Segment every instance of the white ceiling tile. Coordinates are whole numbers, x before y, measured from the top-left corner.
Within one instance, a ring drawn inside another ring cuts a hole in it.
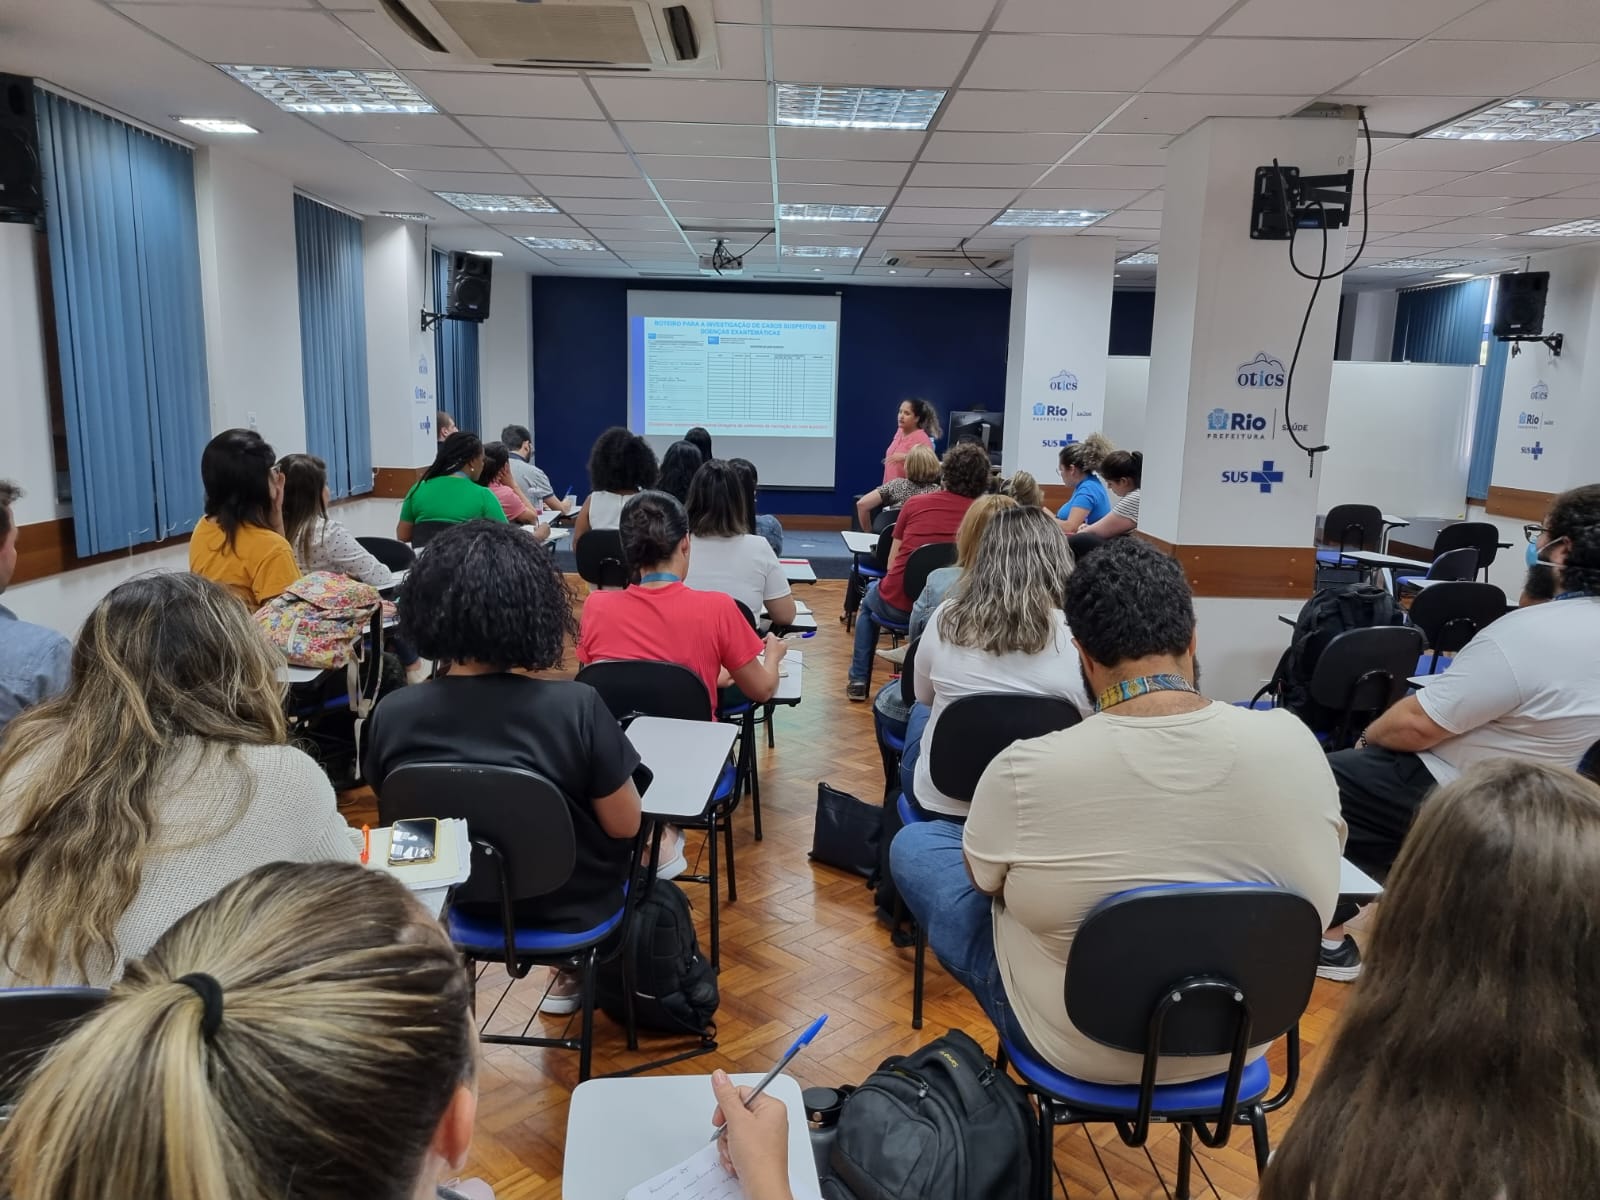
[[[1571,197],[1557,197],[1522,201],[1494,210],[1486,215],[1498,218],[1534,218],[1554,220],[1586,219],[1600,217],[1600,199]]]
[[[770,223],[773,219],[773,207],[770,201],[763,203],[739,202],[731,200],[708,201],[710,202],[676,201],[670,202],[670,210],[680,223],[701,223],[708,219],[727,219],[739,221],[760,221]]]
[[[943,206],[996,209],[1007,206],[1017,194],[1015,188],[949,188],[908,186],[900,193],[899,202],[908,205],[927,207],[939,207]]]
[[[564,204],[567,198],[581,197],[592,198],[614,198],[653,199],[647,182],[639,177],[529,175],[541,193]]]
[[[197,0],[214,7],[240,7],[247,6],[255,8],[293,8],[306,9],[314,7],[312,0]],[[172,0],[125,0],[126,3],[135,4],[156,3],[167,4]],[[332,8],[339,5],[330,3],[324,6]]]
[[[1511,171],[1491,171],[1451,182],[1432,189],[1435,194],[1467,196],[1503,196],[1529,198],[1554,194],[1590,182],[1589,178],[1578,174],[1526,173]]]
[[[462,119],[464,124],[488,145],[497,148],[541,150],[568,150],[588,152],[614,152],[622,149],[609,124],[602,121],[595,121],[485,116],[467,116]]]
[[[937,129],[949,131],[971,131],[1082,133],[1092,130],[1128,97],[1121,92],[1055,92],[979,91],[964,87],[947,100],[938,118]]]
[[[768,118],[767,89],[763,82],[727,80],[699,80],[660,78],[599,77],[592,82],[611,118],[620,121],[659,121],[746,124],[766,124]]]
[[[592,214],[585,218],[585,224],[595,230],[622,230],[639,234],[657,234],[676,233],[677,226],[659,205],[652,216],[635,216],[611,214]]]
[[[1600,99],[1600,62],[1541,83],[1539,91],[1547,97],[1574,99]]]
[[[902,246],[937,246],[941,240],[946,241],[951,247],[962,238],[975,234],[982,226],[976,223],[968,224],[934,225],[909,222],[895,222],[882,225],[883,237],[887,242]]]
[[[780,158],[814,158],[838,160],[864,160],[880,162],[908,162],[916,156],[925,136],[921,131],[859,130],[780,128],[776,131],[777,152]]]
[[[1217,32],[1223,36],[1309,38],[1338,38],[1360,36],[1410,39],[1425,36],[1479,4],[1483,0],[1407,0],[1399,5],[1390,0],[1342,0],[1335,6],[1316,0],[1249,0],[1223,23]]]
[[[550,174],[555,175],[570,174],[590,176],[637,177],[638,172],[630,158],[619,150],[615,153],[594,153],[548,150],[530,150],[508,149],[500,151],[501,156],[518,170],[531,175]]]
[[[1305,94],[1297,95],[1232,96],[1224,95],[1158,93],[1150,92],[1137,96],[1132,105],[1112,120],[1102,132],[1125,134],[1153,133],[1173,135],[1184,132],[1205,118],[1215,116],[1271,117],[1289,115],[1305,106],[1311,97]]]
[[[795,158],[778,160],[779,182],[837,184],[898,185],[905,177],[907,168],[904,162],[877,162]]]
[[[940,225],[985,224],[998,212],[1001,206],[965,209],[959,208],[925,208],[896,204],[888,215],[894,222],[903,223]]]
[[[1372,232],[1387,233],[1405,233],[1425,229],[1439,224],[1443,218],[1437,214],[1411,214],[1374,211],[1368,220],[1368,227]],[[1352,228],[1360,229],[1361,222],[1359,218],[1352,221]]]
[[[387,166],[397,169],[442,171],[489,172],[511,173],[513,169],[498,157],[493,151],[480,148],[450,146],[353,143],[354,147]]]
[[[933,30],[978,30],[983,27],[989,12],[988,5],[967,0],[875,0],[869,5],[856,0],[773,0],[772,17],[774,26],[834,26],[844,28],[860,27]]]
[[[1441,30],[1439,36],[1455,39],[1474,39],[1512,41],[1596,41],[1596,11],[1592,0],[1491,0]]]
[[[450,56],[426,49],[409,36],[391,19],[374,5],[370,11],[340,11],[333,14],[349,32],[391,66],[399,70],[430,69],[448,70],[457,64]]]
[[[719,68],[715,75],[722,78],[749,80],[765,80],[766,74],[764,32],[760,24],[720,24],[716,26]]]
[[[1137,200],[1125,206],[1136,210],[1149,211],[1161,211],[1164,207],[1165,195],[1163,189],[1155,189],[1146,193]]]
[[[1565,190],[1557,194],[1563,198],[1589,198],[1600,197],[1600,180],[1582,186]]]
[[[1374,213],[1434,215],[1439,218],[1472,215],[1513,202],[1510,198],[1468,197],[1433,195],[1420,195],[1392,199],[1373,206]],[[1352,228],[1359,226],[1359,218],[1352,216]]]
[[[639,161],[647,175],[656,180],[666,179],[744,182],[749,183],[770,182],[771,166],[767,157],[711,157],[679,155],[639,155]]]
[[[1456,41],[1439,40],[1415,44],[1345,85],[1340,91],[1357,93],[1460,96],[1464,84],[1493,96],[1508,96],[1534,87],[1542,81],[1600,60],[1600,46],[1579,43]]]
[[[1600,174],[1600,145],[1593,139],[1548,148],[1543,147],[1529,157],[1518,160],[1514,165],[1515,171],[1531,173],[1577,173]],[[1529,143],[1520,143],[1524,149],[1531,149]]]
[[[1469,173],[1464,171],[1417,171],[1385,171],[1375,164],[1370,177],[1370,189],[1373,194],[1396,195],[1408,195],[1424,192],[1461,178]]]
[[[1496,239],[1493,243],[1492,252],[1499,254],[1510,252],[1535,252],[1543,250],[1560,249],[1562,245],[1585,244],[1588,239],[1551,238],[1547,236],[1539,237],[1531,237],[1519,235],[1511,235]],[[1552,240],[1560,244],[1552,246]]]
[[[1181,34],[1196,34],[1203,31],[1228,9],[1235,0],[1121,0],[1092,2],[1055,0],[1007,0],[995,25],[996,30],[1030,33]]]
[[[1445,123],[1451,119],[1482,107],[1499,96],[1466,97],[1460,96],[1398,96],[1376,97],[1368,93],[1358,93],[1353,88],[1327,98],[1334,102],[1366,106],[1369,124],[1375,133],[1417,134]],[[1474,87],[1474,81],[1462,78],[1460,88]]]
[[[917,186],[996,187],[1024,188],[1032,185],[1046,169],[1040,165],[1010,165],[986,163],[939,163],[919,162],[911,171],[906,183]]]
[[[1081,135],[1029,133],[994,134],[961,132],[936,132],[930,137],[922,155],[922,161],[962,162],[1029,163],[1047,164],[1055,162],[1081,140]]]
[[[1091,228],[1108,229],[1144,229],[1155,230],[1160,228],[1162,214],[1158,212],[1127,209],[1114,213],[1098,222]]]
[[[1074,150],[1070,162],[1077,163],[1108,165],[1164,166],[1166,159],[1166,147],[1171,139],[1165,134],[1096,134],[1084,145]]]
[[[1208,38],[1149,83],[1149,90],[1161,92],[1285,95],[1303,91],[1321,92],[1333,88],[1404,47],[1402,41],[1245,39]]]
[[[655,217],[664,216],[661,205],[653,200],[610,199],[604,198],[574,198],[566,207],[569,213],[581,220],[584,215],[605,215]]]
[[[762,0],[714,0],[713,9],[714,19],[719,23],[759,25],[763,24]]]
[[[412,70],[407,72],[408,78],[438,105],[456,115],[532,117],[563,119],[600,119],[603,115],[581,78],[569,75]]]
[[[510,236],[576,236],[577,223],[571,218],[563,214],[527,213],[512,214],[481,214],[487,217],[500,216],[515,216],[518,220],[502,222],[488,221],[493,228]]]
[[[1374,156],[1374,170],[1444,170],[1481,171],[1503,166],[1536,152],[1526,142],[1493,142],[1469,140],[1421,138],[1402,142]]]
[[[866,30],[817,29],[790,27],[776,29],[772,36],[775,78],[782,81],[904,87],[947,87],[955,81],[970,52],[974,39],[972,34]]]
[[[966,87],[1012,90],[1038,90],[1056,88],[1069,81],[1079,91],[1127,92],[1142,86],[1188,45],[1188,39],[1175,37],[1127,37],[1086,35],[993,34],[987,38],[963,81]]]
[[[780,182],[779,203],[813,203],[859,205],[887,205],[894,200],[898,189],[892,185],[870,185],[848,184],[837,185],[786,183]]]
[[[618,125],[619,130],[630,147],[638,154],[677,154],[707,156],[765,157],[769,151],[768,132],[764,126],[680,123],[625,122]]]
[[[704,201],[725,200],[737,203],[748,202],[764,202],[770,205],[772,198],[772,189],[770,181],[760,183],[750,182],[704,182],[673,180],[657,180],[656,185],[663,198],[670,202],[683,201]]]
[[[266,8],[218,7],[176,4],[172,5],[133,5],[118,9],[134,21],[195,56],[212,63],[383,69],[388,65],[330,15],[324,12]]]
[[[306,114],[306,119],[319,128],[344,141],[441,146],[479,146],[477,139],[449,116],[442,114],[361,114]]]
[[[1489,216],[1475,216],[1457,219],[1434,226],[1429,232],[1441,235],[1455,234],[1464,235],[1481,235],[1494,234],[1511,235],[1526,232],[1547,223],[1537,218],[1506,219]]]
[[[1136,189],[1090,189],[1040,188],[1025,192],[1010,206],[1020,208],[1101,210],[1110,211],[1132,205],[1146,193]],[[1160,193],[1155,193],[1156,200],[1153,206],[1141,210],[1159,212],[1161,208]]]
[[[1070,160],[1046,176],[1038,185],[1043,188],[1078,188],[1138,190],[1142,191],[1161,186],[1164,181],[1164,169],[1155,167],[1078,164]]]
[[[497,173],[412,170],[403,170],[399,173],[405,178],[432,191],[476,192],[496,195],[529,194],[537,190],[523,176],[513,173]]]

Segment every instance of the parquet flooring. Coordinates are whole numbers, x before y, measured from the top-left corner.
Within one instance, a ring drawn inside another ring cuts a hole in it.
[[[850,641],[837,619],[844,584],[825,582],[796,590],[817,611],[821,630],[805,643],[805,702],[777,713],[777,748],[759,750],[765,839],[754,842],[747,803],[735,815],[739,900],[723,905],[718,1052],[667,1069],[682,1073],[766,1070],[802,1026],[823,1010],[831,1015],[823,1034],[790,1067],[803,1086],[861,1082],[887,1055],[907,1052],[956,1026],[992,1050],[995,1034],[973,1000],[928,956],[925,1029],[911,1029],[912,951],[895,948],[873,917],[871,898],[861,879],[808,861],[817,781],[823,780],[875,803],[882,796],[883,777],[868,704],[849,704],[842,695]],[[480,1175],[495,1187],[498,1200],[555,1200],[559,1195],[569,1093],[578,1080],[574,1053],[486,1046],[480,1073],[479,1123],[467,1175]],[[1057,1131],[1056,1163],[1072,1198],[1159,1199],[1173,1183],[1176,1132],[1159,1127],[1150,1140],[1149,1154],[1125,1146],[1107,1126],[1088,1135],[1081,1129]],[[1200,1163],[1224,1200],[1253,1196],[1256,1178],[1247,1129],[1220,1151],[1198,1149]],[[1343,986],[1319,980],[1302,1027],[1304,1096],[1344,995]],[[641,1034],[641,1052],[628,1054],[620,1027],[597,1013],[596,1075],[673,1053],[685,1043]],[[493,1023],[495,1030],[520,1029],[539,1000],[539,972],[515,986]],[[340,804],[353,824],[376,820],[370,792],[347,793]],[[504,987],[504,971],[495,967],[480,983],[480,1014],[487,1014]],[[688,884],[702,946],[708,945],[704,886]],[[1276,1142],[1293,1117],[1294,1104],[1269,1118]],[[566,1019],[540,1018],[536,1023],[552,1031]],[[1209,1194],[1197,1170],[1194,1195]],[[879,659],[874,680],[886,678],[887,666]]]

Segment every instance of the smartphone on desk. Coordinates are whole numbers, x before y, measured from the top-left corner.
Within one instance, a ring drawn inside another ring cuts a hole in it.
[[[422,864],[432,862],[436,858],[439,826],[437,818],[398,820],[392,827],[387,864],[393,866]]]

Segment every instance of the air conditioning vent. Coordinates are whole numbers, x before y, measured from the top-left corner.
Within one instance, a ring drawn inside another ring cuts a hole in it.
[[[940,250],[916,250],[893,252],[883,255],[882,266],[906,269],[951,269],[992,271],[1011,268],[1011,251],[982,251],[969,249],[965,252]]]

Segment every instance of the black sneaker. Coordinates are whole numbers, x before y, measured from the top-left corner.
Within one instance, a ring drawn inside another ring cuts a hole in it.
[[[1338,950],[1331,950],[1321,947],[1317,975],[1322,978],[1340,982],[1351,982],[1358,978],[1362,970],[1361,955],[1353,937],[1347,934]]]
[[[867,697],[867,684],[863,681],[848,681],[846,694],[848,699],[853,702],[864,702]]]

